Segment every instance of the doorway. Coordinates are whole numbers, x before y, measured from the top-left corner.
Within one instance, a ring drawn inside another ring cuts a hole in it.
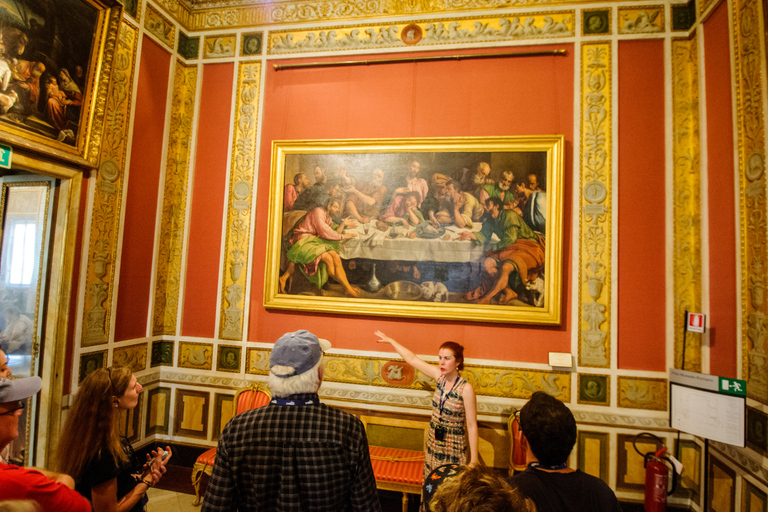
[[[5,354],[13,377],[27,377],[40,374],[40,359],[45,356],[41,343],[46,303],[45,287],[49,257],[51,222],[56,179],[20,172],[0,176],[0,348]],[[9,446],[3,454],[4,458],[13,464],[24,465],[29,462],[31,440],[35,439],[39,402],[37,396],[27,400],[25,411],[19,419],[19,435]]]

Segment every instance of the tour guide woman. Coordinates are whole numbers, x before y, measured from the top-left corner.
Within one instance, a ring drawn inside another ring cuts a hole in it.
[[[145,510],[147,490],[159,481],[170,458],[170,450],[167,446],[168,455],[163,459],[164,452],[161,448],[152,452],[152,459],[143,464],[134,453],[130,443],[119,435],[121,411],[136,408],[142,387],[128,367],[114,366],[107,369],[98,369],[89,375],[82,384],[67,417],[59,443],[57,454],[58,470],[75,478],[77,491],[91,501],[94,512],[140,512]]]
[[[437,380],[437,385],[432,401],[432,414],[425,458],[424,476],[425,480],[434,468],[447,464],[456,464],[467,465],[467,439],[469,446],[469,467],[478,463],[478,436],[476,412],[476,398],[473,386],[458,374],[463,368],[463,345],[450,341],[444,342],[438,351],[439,368],[416,357],[411,351],[380,331],[373,333],[379,337],[378,343],[390,343],[407,363],[424,374]]]

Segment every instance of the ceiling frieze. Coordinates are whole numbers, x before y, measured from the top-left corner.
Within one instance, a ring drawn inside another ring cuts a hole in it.
[[[396,16],[429,15],[452,13],[471,13],[480,11],[534,7],[565,7],[594,2],[586,0],[291,0],[280,2],[267,2],[248,0],[155,0],[165,11],[179,22],[184,29],[191,32],[209,30],[253,27],[251,26],[345,21]]]

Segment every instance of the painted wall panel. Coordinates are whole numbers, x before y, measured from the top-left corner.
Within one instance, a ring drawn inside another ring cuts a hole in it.
[[[708,320],[710,344],[710,372],[716,375],[736,377],[738,345],[737,328],[739,306],[736,288],[737,277],[736,226],[735,222],[736,208],[734,186],[734,146],[733,137],[732,84],[730,72],[729,30],[727,4],[722,3],[704,24],[705,80],[706,93],[708,170],[707,174],[709,195],[708,211],[709,233],[709,244],[710,316]]]
[[[131,161],[129,172],[122,246],[120,275],[115,322],[115,341],[147,336],[147,312],[149,306],[156,211],[160,170],[162,165],[162,151],[165,121],[166,101],[170,69],[170,54],[146,36],[143,41],[136,96],[136,102]]]
[[[222,224],[224,209],[228,153],[229,130],[232,96],[232,82],[234,75],[234,64],[211,64],[204,66],[195,157],[195,168],[191,212],[182,325],[182,336],[215,337],[215,325],[217,313],[218,275],[220,259]]]
[[[666,284],[665,273],[665,193],[664,52],[663,42],[659,40],[623,41],[619,44],[618,72],[619,102],[618,106],[619,152],[618,179],[619,184],[618,203],[618,364],[619,368],[661,371],[666,370],[665,307]]]
[[[373,66],[348,69],[323,68],[274,71],[271,65],[267,68],[261,152],[259,166],[257,209],[248,341],[273,342],[286,331],[306,328],[332,341],[335,347],[364,350],[382,350],[371,333],[378,328],[405,342],[417,353],[433,354],[441,341],[452,339],[467,345],[467,357],[545,363],[549,351],[570,351],[569,303],[571,280],[567,265],[570,259],[570,202],[572,187],[569,171],[572,167],[573,58],[571,47],[566,57],[534,57],[464,61],[445,63],[428,62]],[[277,139],[507,135],[564,133],[566,138],[563,277],[564,309],[562,326],[545,328],[505,324],[470,324],[439,320],[412,320],[268,311],[262,307],[271,141]],[[542,77],[531,77],[534,69],[553,70]],[[384,118],[382,129],[375,123]],[[455,84],[460,76],[463,83]]]

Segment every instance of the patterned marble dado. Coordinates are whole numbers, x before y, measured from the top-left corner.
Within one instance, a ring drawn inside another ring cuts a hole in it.
[[[531,14],[517,14],[513,16],[452,19],[448,21],[435,20],[425,20],[392,24],[371,24],[341,27],[311,28],[295,31],[270,31],[267,53],[274,55],[341,50],[394,48],[410,46],[429,46],[445,44],[471,44],[487,42],[570,37],[574,35],[575,11],[559,11]]]
[[[432,389],[421,391],[399,387],[366,386],[362,385],[351,386],[345,383],[325,380],[319,391],[321,399],[353,405],[357,408],[376,407],[384,406],[427,411],[431,409]],[[265,376],[250,377],[219,375],[208,373],[203,374],[174,369],[156,369],[138,377],[139,382],[146,387],[151,387],[156,385],[198,388],[202,387],[230,390],[233,394],[236,390],[247,386],[254,382],[266,383]],[[636,410],[629,412],[614,410],[591,411],[589,406],[585,407],[568,403],[578,423],[598,425],[621,428],[664,430],[669,428],[667,415],[663,413]],[[523,405],[525,398],[512,400],[515,397],[504,397],[497,395],[484,395],[479,393],[478,410],[480,414],[505,418],[515,409]]]

